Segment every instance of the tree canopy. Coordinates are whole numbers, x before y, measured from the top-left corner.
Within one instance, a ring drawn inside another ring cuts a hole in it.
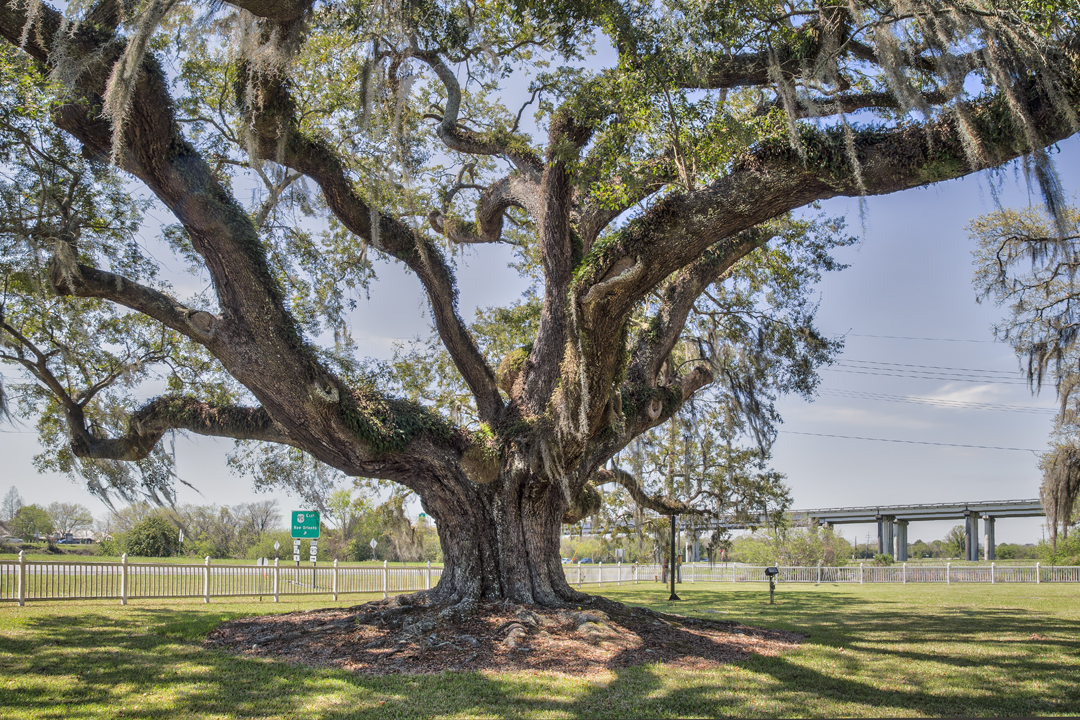
[[[15,412],[36,418],[46,448],[41,465],[80,474],[99,495],[144,493],[168,503],[173,482],[166,433],[184,431],[245,441],[269,478],[315,460],[339,473],[400,483],[417,494],[438,528],[448,567],[431,598],[464,605],[484,596],[550,604],[573,600],[558,560],[558,528],[603,483],[618,483],[643,506],[684,513],[691,507],[608,461],[715,387],[758,442],[769,433],[769,393],[813,390],[814,369],[837,349],[816,332],[805,294],[781,295],[785,281],[804,288],[843,239],[836,224],[791,213],[828,197],[883,194],[950,179],[1020,158],[1061,231],[1064,205],[1047,146],[1076,132],[1079,97],[1077,14],[1070,6],[1017,0],[746,2],[526,0],[245,0],[205,3],[165,0],[74,2],[60,11],[42,3],[0,3],[3,86],[0,139],[4,172],[0,267],[5,282],[0,355],[31,381],[10,386]],[[366,358],[347,321],[359,293],[378,297],[374,257],[403,264],[423,287],[443,359],[438,377],[410,379]],[[464,257],[493,243],[511,246],[528,289],[519,304],[467,323],[459,312],[455,270]],[[138,235],[157,209],[171,216],[152,245]],[[438,405],[427,395],[446,378],[462,402]],[[198,282],[180,285],[162,269],[169,262],[192,271]]]

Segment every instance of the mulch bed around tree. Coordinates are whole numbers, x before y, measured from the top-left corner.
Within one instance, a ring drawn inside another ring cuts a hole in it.
[[[748,657],[751,653],[774,655],[797,646],[802,637],[794,633],[754,628],[730,622],[692,618],[631,607],[595,595],[579,606],[566,609],[549,609],[503,603],[481,604],[473,615],[461,620],[448,620],[439,608],[405,604],[397,598],[341,609],[337,608],[239,619],[222,624],[210,634],[204,644],[248,656],[276,658],[297,664],[336,667],[367,675],[438,673],[447,670],[525,671],[534,670],[580,675],[602,673],[609,669],[657,662],[689,669],[709,668]]]

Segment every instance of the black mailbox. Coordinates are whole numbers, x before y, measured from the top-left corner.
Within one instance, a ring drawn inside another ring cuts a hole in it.
[[[776,579],[779,574],[779,570],[776,566],[765,567],[765,574],[769,582],[769,590],[770,604],[774,604],[774,595]]]

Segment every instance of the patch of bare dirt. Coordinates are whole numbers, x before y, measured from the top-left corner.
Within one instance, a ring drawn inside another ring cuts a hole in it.
[[[248,656],[275,658],[298,664],[336,667],[367,675],[436,673],[447,670],[550,671],[585,676],[615,668],[657,662],[690,669],[709,668],[748,657],[752,653],[772,656],[796,646],[802,637],[793,633],[747,627],[734,622],[690,618],[631,607],[600,597],[592,597],[589,602],[567,609],[549,609],[500,603],[480,605],[471,617],[451,621],[437,608],[405,604],[396,598],[343,609],[329,609],[240,619],[219,625],[208,637],[204,644]]]

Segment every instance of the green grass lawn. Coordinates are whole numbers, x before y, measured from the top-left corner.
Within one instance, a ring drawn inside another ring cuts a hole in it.
[[[710,671],[694,672],[651,666],[615,670],[605,677],[585,679],[548,674],[443,673],[437,676],[366,678],[335,670],[294,667],[275,661],[242,658],[203,649],[198,641],[217,624],[232,617],[332,606],[328,599],[293,603],[134,603],[125,607],[112,602],[0,606],[0,718],[288,718],[415,717],[550,718],[761,716],[959,716],[1073,715],[1080,711],[1080,585],[1001,585],[779,586],[776,605],[768,605],[766,585],[682,584],[676,611],[806,634],[802,647],[779,657],[758,657]],[[670,611],[666,589],[646,584],[603,588],[604,594],[624,602]],[[336,604],[344,607],[369,598],[352,597]]]

